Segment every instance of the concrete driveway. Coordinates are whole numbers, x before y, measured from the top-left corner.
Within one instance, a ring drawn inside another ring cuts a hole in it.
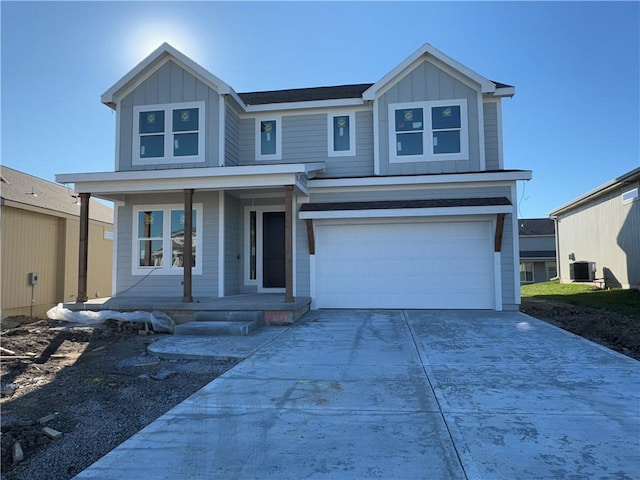
[[[461,311],[330,311],[311,312],[292,328],[268,327],[261,335],[263,346],[252,344],[252,355],[115,449],[76,478],[83,479],[304,479],[309,478],[346,479],[640,479],[640,363],[520,313]],[[242,348],[243,338],[225,338],[224,343],[198,344],[209,353],[216,349]],[[181,338],[161,340],[168,344]]]

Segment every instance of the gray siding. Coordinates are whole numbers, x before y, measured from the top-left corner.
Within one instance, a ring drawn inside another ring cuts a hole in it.
[[[485,102],[483,106],[484,132],[484,142],[485,152],[486,170],[496,170],[501,169],[499,154],[499,136],[497,110],[497,102]]]
[[[219,146],[219,107],[220,101],[219,94],[173,62],[169,61],[138,86],[128,95],[122,99],[119,112],[119,125],[120,135],[119,150],[117,154],[117,170],[121,171],[136,170],[146,170],[218,166]],[[133,111],[134,106],[190,102],[195,101],[205,101],[205,161],[197,163],[187,163],[144,165],[132,165],[134,124]]]
[[[182,275],[162,275],[154,273],[147,276],[141,275],[132,275],[133,209],[134,205],[150,205],[183,204],[183,196],[179,194],[155,194],[151,195],[134,195],[126,197],[126,205],[118,208],[118,251],[116,270],[117,274],[116,291],[115,295],[123,296],[176,297],[183,297]],[[202,241],[203,251],[203,266],[201,275],[193,275],[193,296],[217,296],[218,290],[218,192],[196,192],[194,196],[194,203],[203,203],[203,223]]]
[[[543,235],[545,236],[520,236],[520,251],[550,251],[555,252],[556,247],[555,242],[555,236]]]
[[[296,296],[310,296],[310,261],[306,223],[304,220],[297,220],[295,225],[296,227],[295,243],[296,247],[295,267],[296,277]],[[296,213],[296,218],[299,218]]]
[[[239,200],[235,197],[225,193],[225,230],[224,234],[225,242],[225,259],[224,274],[225,296],[234,295],[240,293],[240,285],[243,273],[241,260],[243,251],[240,223],[241,217]]]
[[[225,165],[232,166],[236,166],[240,164],[240,120],[237,112],[227,101],[226,105],[225,128]]]
[[[609,286],[616,286],[640,288],[640,202],[636,201],[623,205],[621,198],[622,193],[640,185],[636,182],[617,189],[566,214],[560,215],[557,228],[559,243],[559,272],[562,282],[570,282],[569,254],[574,253],[576,261],[587,261],[596,262],[596,278],[606,278]]]
[[[469,87],[432,64],[425,61],[400,80],[379,98],[378,107],[379,154],[381,175],[397,175],[443,173],[460,173],[480,170],[479,124],[478,117],[478,98],[479,92]],[[469,160],[389,163],[389,130],[391,126],[388,120],[388,105],[397,103],[441,100],[446,99],[467,99],[469,143]]]
[[[282,159],[273,161],[265,160],[256,160],[255,142],[255,126],[256,118],[251,117],[241,118],[239,127],[240,149],[240,165],[250,165],[276,163],[326,162],[326,169],[320,176],[331,178],[367,176],[373,175],[373,116],[371,111],[356,111],[355,116],[356,140],[356,156],[328,157],[328,138],[327,113],[318,113],[303,115],[282,115]]]

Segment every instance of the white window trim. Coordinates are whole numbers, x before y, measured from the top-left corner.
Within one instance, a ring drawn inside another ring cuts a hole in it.
[[[467,101],[466,99],[452,99],[448,100],[443,100],[423,102],[415,102],[388,104],[388,119],[389,163],[405,163],[431,161],[466,160],[469,158],[469,131]],[[431,113],[431,108],[441,106],[459,106],[461,119],[460,138],[460,146],[461,150],[459,153],[433,154],[433,133]],[[399,109],[407,109],[410,108],[423,108],[423,121],[424,125],[423,134],[423,155],[409,155],[401,156],[397,155],[396,146],[395,115],[395,111]]]
[[[132,275],[146,275],[153,271],[155,275],[183,275],[183,267],[172,267],[171,262],[167,262],[165,256],[166,252],[171,252],[171,211],[176,210],[184,210],[184,204],[156,204],[154,205],[137,205],[133,207],[132,232],[132,253],[131,257],[132,267]],[[138,214],[142,211],[163,211],[163,266],[154,267],[140,267],[138,256]],[[192,274],[197,275],[202,275],[203,250],[202,246],[203,228],[203,203],[195,203],[192,208],[196,212],[196,266],[192,268]]]
[[[533,262],[528,261],[524,261],[519,264],[522,266],[524,266],[524,270],[520,270],[520,275],[523,271],[525,274],[525,279],[520,278],[520,283],[522,284],[526,284],[535,283],[535,266]],[[526,274],[530,271],[531,273],[531,280],[526,280]],[[531,265],[531,270],[527,270],[527,265]]]
[[[277,115],[272,115],[270,116],[260,116],[255,118],[255,152],[256,160],[282,160],[282,117]],[[261,154],[261,131],[260,124],[265,121],[275,121],[276,125],[276,154]]]
[[[335,112],[331,112],[327,114],[328,142],[328,157],[356,156],[356,147],[355,143],[356,139],[355,130],[355,112],[351,111],[341,112],[337,111]],[[349,118],[349,150],[339,151],[334,150],[334,118],[340,116],[345,116]]]
[[[205,161],[205,117],[205,101],[193,102],[135,106],[133,109],[133,130],[132,165],[145,165],[171,163],[192,163]],[[173,133],[172,129],[173,115],[173,109],[198,108],[198,155],[184,156],[173,156]],[[144,158],[140,158],[140,146],[139,115],[140,111],[163,110],[165,114],[164,149],[165,157]]]
[[[285,212],[285,205],[271,205],[269,206],[246,206],[244,210],[244,256],[245,260],[244,265],[244,286],[256,286],[259,292],[271,292],[275,293],[284,292],[286,289],[278,288],[264,288],[263,285],[263,240],[263,213],[268,212]],[[256,211],[256,279],[250,279],[250,211]]]
[[[638,187],[626,191],[621,194],[622,203],[623,205],[628,204],[629,204],[636,201],[640,201],[640,196],[638,193]],[[635,196],[631,196],[630,198],[625,199],[625,196],[631,194],[633,195],[635,192]]]

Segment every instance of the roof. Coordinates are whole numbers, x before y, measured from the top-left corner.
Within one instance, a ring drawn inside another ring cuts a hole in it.
[[[80,204],[76,202],[73,190],[63,185],[42,179],[5,166],[0,166],[0,194],[3,204],[7,201],[17,208],[49,210],[53,215],[60,214],[75,216],[79,217],[80,209]],[[113,224],[113,209],[91,198],[89,210],[90,218],[97,221]]]
[[[369,83],[364,84],[360,84],[306,88],[243,93],[238,94],[246,105],[259,105],[266,104],[326,100],[352,98],[361,98],[364,91],[374,84]]]
[[[430,208],[453,207],[485,206],[506,205],[511,205],[511,202],[505,197],[491,197],[487,198],[440,199],[412,200],[384,201],[348,202],[322,203],[309,203],[301,205],[300,211],[330,211],[363,210],[399,209],[414,208]]]
[[[412,67],[415,62],[428,57],[470,79],[480,85],[482,92],[498,96],[511,96],[516,92],[513,86],[489,80],[449,57],[430,45],[425,44],[387,74],[375,83],[370,83],[252,92],[238,94],[225,82],[165,42],[139,63],[101,96],[101,102],[112,108],[116,108],[117,100],[125,95],[169,60],[173,61],[219,93],[231,95],[240,103],[244,103],[243,108],[260,105],[328,100],[354,99],[373,100],[378,92]]]
[[[549,213],[549,216],[554,217],[567,212],[579,206],[596,199],[606,194],[611,191],[628,184],[632,184],[640,181],[640,166],[609,181],[571,201],[563,205]]]
[[[549,218],[538,218],[534,219],[518,219],[519,232],[519,236],[530,236],[551,235],[555,235],[555,222]]]

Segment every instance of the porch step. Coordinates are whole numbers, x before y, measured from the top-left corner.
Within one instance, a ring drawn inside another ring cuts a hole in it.
[[[192,321],[175,326],[174,331],[174,335],[209,336],[217,336],[232,335],[245,336],[259,328],[259,325],[253,321],[244,322],[238,321],[216,321],[212,322],[202,321]]]
[[[263,311],[200,311],[195,313],[190,321],[176,325],[174,329],[174,335],[213,336],[235,335],[245,336],[258,329],[263,325]]]

